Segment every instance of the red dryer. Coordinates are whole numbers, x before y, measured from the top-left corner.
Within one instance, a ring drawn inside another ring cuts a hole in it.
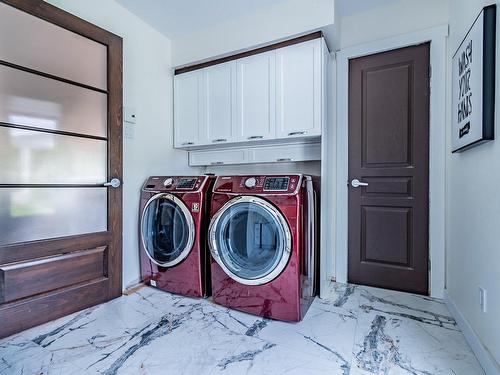
[[[150,285],[166,291],[187,296],[202,297],[209,295],[210,291],[209,262],[208,251],[206,247],[206,230],[209,220],[210,195],[215,177],[206,175],[202,176],[163,177],[154,176],[147,179],[142,188],[140,207],[139,239],[141,266],[141,274],[143,281]]]
[[[213,260],[211,264],[212,282],[212,294],[214,302],[232,308],[262,316],[285,321],[301,321],[316,294],[318,267],[318,190],[318,178],[304,175],[273,175],[271,176],[221,176],[217,178],[213,191],[209,235],[209,245]]]

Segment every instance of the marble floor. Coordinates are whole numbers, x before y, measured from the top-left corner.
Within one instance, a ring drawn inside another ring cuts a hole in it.
[[[218,374],[322,374],[359,375],[363,374],[472,375],[484,373],[443,302],[425,297],[367,287],[332,283],[328,299],[316,299],[302,323],[293,324],[263,319],[215,305],[209,300],[192,299],[169,294],[152,288],[143,288],[132,294],[26,331],[0,341],[0,375],[25,374]]]

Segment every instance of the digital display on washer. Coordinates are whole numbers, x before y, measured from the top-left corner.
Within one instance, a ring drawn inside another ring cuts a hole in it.
[[[269,177],[265,179],[264,186],[264,191],[287,191],[288,189],[289,181],[289,177]]]
[[[196,184],[197,180],[197,178],[187,179],[189,178],[182,178],[184,179],[179,179],[179,180],[176,186],[177,189],[193,189]]]

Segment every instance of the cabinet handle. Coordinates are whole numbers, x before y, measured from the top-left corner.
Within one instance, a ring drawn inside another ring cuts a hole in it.
[[[194,142],[183,142],[181,145],[185,146],[190,145],[194,145]]]
[[[278,162],[291,162],[294,160],[291,158],[279,158],[275,160]]]
[[[211,162],[211,165],[222,165],[225,163],[221,161],[217,161],[215,162]]]
[[[257,135],[255,136],[250,136],[246,139],[250,140],[259,139],[263,139],[264,137],[265,136]]]
[[[211,141],[214,143],[223,142],[227,142],[227,139],[221,138],[219,139],[215,139]]]
[[[289,136],[303,135],[307,134],[307,131],[294,131],[296,132],[292,132],[288,133],[288,137]]]

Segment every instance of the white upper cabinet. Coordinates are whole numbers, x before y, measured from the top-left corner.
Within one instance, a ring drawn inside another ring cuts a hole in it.
[[[247,146],[256,141],[277,141],[284,144],[289,139],[318,138],[321,134],[326,112],[326,70],[328,53],[323,39],[319,38],[256,54],[174,76],[175,87],[174,108],[175,112],[174,133],[174,147],[183,148],[211,147],[239,144]]]
[[[203,76],[202,85],[200,89],[202,98],[201,107],[200,126],[201,130],[200,135],[200,144],[222,144],[235,141],[235,129],[236,107],[235,103],[236,89],[236,61],[232,61],[227,63],[216,65],[203,69]]]
[[[276,52],[273,51],[255,55],[237,60],[237,94],[236,96],[237,106],[236,110],[237,116],[236,124],[238,141],[256,141],[274,138],[275,134],[275,61]]]
[[[177,75],[174,78],[174,146],[180,148],[196,146],[200,144],[200,139],[199,135],[200,127],[200,90],[202,74],[201,70],[191,72]]]
[[[276,138],[288,138],[320,135],[322,122],[322,38],[309,41],[276,50]]]

